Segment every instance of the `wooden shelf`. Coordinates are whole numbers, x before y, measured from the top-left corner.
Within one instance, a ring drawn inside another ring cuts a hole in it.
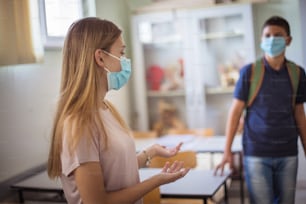
[[[225,87],[221,87],[221,86],[219,87],[211,87],[206,89],[206,93],[209,94],[224,94],[233,93],[234,91],[234,86]]]
[[[206,40],[220,39],[225,38],[241,37],[244,35],[242,32],[224,32],[226,33],[220,32],[222,33],[213,33],[205,34],[201,35],[201,39]]]
[[[143,42],[143,44],[148,45],[158,45],[162,44],[175,43],[181,43],[182,41],[182,40],[181,36],[177,35],[170,35],[172,36],[167,36],[156,39],[151,40],[153,41],[147,42]]]
[[[172,97],[185,96],[185,91],[183,90],[175,90],[171,91],[148,91],[147,93],[148,97]]]

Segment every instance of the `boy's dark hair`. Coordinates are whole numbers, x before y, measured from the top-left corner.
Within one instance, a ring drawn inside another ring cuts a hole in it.
[[[290,28],[289,24],[287,20],[279,16],[273,16],[268,19],[267,19],[263,25],[262,29],[263,29],[267,26],[279,26],[283,28],[286,32],[288,36],[291,36],[290,32]]]

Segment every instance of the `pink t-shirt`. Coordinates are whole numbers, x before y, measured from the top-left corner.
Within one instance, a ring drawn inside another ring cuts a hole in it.
[[[67,135],[65,132],[65,126],[64,124],[63,143],[63,148],[61,156],[62,168],[62,173],[61,180],[66,199],[67,199],[68,203],[75,204],[81,204],[82,202],[80,195],[75,182],[74,174],[71,174],[80,164],[93,161],[100,162],[101,166],[103,169],[104,184],[106,191],[113,191],[128,187],[139,183],[139,179],[138,164],[136,154],[135,145],[132,137],[128,134],[126,132],[108,108],[105,110],[101,109],[100,112],[107,136],[108,146],[108,150],[101,150],[103,139],[99,135],[95,135],[93,140],[88,140],[86,136],[82,138],[79,143],[74,154],[70,155],[68,150]],[[141,204],[143,200],[139,200],[134,204]]]

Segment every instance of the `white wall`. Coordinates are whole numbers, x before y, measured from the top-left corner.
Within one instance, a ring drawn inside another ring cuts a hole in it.
[[[47,157],[49,140],[49,136],[54,106],[59,86],[60,70],[60,63],[61,57],[60,52],[46,52],[45,61],[41,64],[34,64],[0,67],[0,145],[0,181],[4,180],[23,171],[41,164],[47,161]]]
[[[0,182],[26,170],[46,162],[48,153],[50,132],[53,116],[54,105],[58,94],[60,79],[61,51],[46,51],[45,56],[45,61],[41,64],[33,64],[13,66],[0,67],[0,173]],[[302,62],[301,41],[302,37],[300,29],[299,13],[297,0],[270,0],[267,5],[261,4],[256,6],[254,10],[255,16],[255,22],[259,36],[262,22],[273,13],[282,15],[290,21],[294,38],[291,48],[288,51],[288,57],[298,62]],[[124,36],[128,46],[127,53],[131,57],[131,51],[129,31],[129,9],[135,9],[140,5],[144,5],[150,2],[150,0],[96,0],[97,14],[98,17],[112,20],[124,29]],[[125,119],[129,122],[132,111],[130,105],[133,101],[133,92],[129,86],[117,92],[113,91],[108,96],[115,104]]]
[[[261,56],[261,51],[259,46],[261,34],[262,26],[265,20],[273,15],[278,15],[283,17],[288,20],[291,30],[291,34],[293,38],[291,45],[287,48],[286,53],[287,58],[292,60],[299,64],[303,64],[302,41],[301,24],[300,15],[299,0],[269,0],[269,2],[264,4],[259,4],[255,5],[253,10],[255,23],[255,27],[254,30],[258,32],[255,33],[256,44],[258,45],[256,51],[258,57]]]
[[[301,22],[305,22],[303,23],[301,23],[301,34],[304,34],[302,38],[303,40],[301,44],[302,48],[303,57],[304,57],[303,62],[303,66],[306,70],[306,54],[305,56],[306,50],[306,41],[305,37],[306,29],[306,23],[305,25],[306,19],[306,14],[305,10],[306,6],[306,1],[304,0],[299,0],[300,16]]]
[[[45,51],[44,63],[0,67],[0,182],[12,177],[24,171],[47,162],[50,137],[50,132],[53,119],[53,113],[59,89],[61,70],[61,50],[53,51]],[[97,0],[97,11],[96,13],[98,17],[108,19],[113,21],[123,28],[128,47],[127,53],[130,57],[129,26],[129,5],[127,4],[128,0],[124,1],[120,0]],[[129,103],[130,105],[129,88],[128,86],[119,91],[113,91],[107,96],[117,107],[125,119],[129,122],[130,114]]]
[[[110,1],[106,0],[96,0],[96,14],[99,18],[113,21],[116,24],[123,30],[123,36],[125,41],[127,45],[126,51],[127,57],[131,57],[130,35],[129,24],[129,9],[128,0],[124,1],[120,0],[114,0]],[[123,87],[120,91],[110,91],[107,96],[108,99],[112,101],[122,115],[125,120],[129,123],[130,120],[131,110],[129,107],[131,98],[130,97],[129,90],[131,85],[129,82],[128,86]]]

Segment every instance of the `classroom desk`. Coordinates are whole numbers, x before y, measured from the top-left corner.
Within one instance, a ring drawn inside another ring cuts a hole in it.
[[[202,199],[204,204],[207,204],[207,199],[212,198],[219,189],[224,185],[224,197],[225,203],[228,203],[228,197],[227,193],[226,180],[230,177],[230,173],[226,172],[223,176],[214,176],[212,170],[205,170],[191,169],[186,176],[172,183],[167,184],[160,186],[160,192],[162,198],[177,198],[198,199]],[[149,177],[156,174],[162,170],[160,169],[148,168],[144,168],[140,170],[140,179],[144,180]]]
[[[195,151],[199,153],[223,153],[226,139],[225,136],[216,136],[206,137],[190,135],[168,135],[158,138],[139,138],[135,139],[136,151],[138,152],[155,143],[157,143],[168,147],[172,147],[176,146],[179,142],[183,142],[181,149],[181,151],[187,150],[191,150]],[[241,136],[235,136],[232,146],[232,152],[236,153],[242,151],[242,147]]]
[[[196,151],[198,153],[208,153],[212,154],[217,153],[223,153],[225,144],[226,138],[225,136],[215,136],[207,137],[191,135],[168,135],[158,138],[139,138],[135,139],[136,151],[138,152],[155,143],[157,143],[168,147],[172,147],[176,146],[179,142],[183,142],[181,149],[181,151],[188,150]],[[240,181],[240,199],[242,204],[244,203],[244,181],[243,177],[242,156],[242,136],[238,135],[234,137],[232,145],[232,153],[239,155],[239,171],[238,178]]]
[[[165,198],[184,198],[199,199],[203,199],[204,203],[207,204],[207,199],[212,197],[223,185],[224,187],[225,196],[225,200],[226,204],[228,201],[226,181],[229,177],[230,173],[227,173],[223,176],[214,176],[213,171],[209,170],[192,170],[183,178],[171,183],[160,186],[161,196]],[[42,171],[44,172],[39,173],[13,185],[11,187],[19,191],[19,199],[20,203],[24,203],[24,197],[23,193],[27,191],[36,192],[46,192],[57,193],[64,198],[64,196],[61,184],[59,180],[50,180],[47,175],[47,171]],[[162,169],[147,168],[143,168],[139,170],[140,174],[140,179],[144,180],[160,172]]]
[[[64,194],[60,180],[51,180],[49,179],[46,171],[42,171],[44,172],[39,173],[19,182],[12,185],[11,184],[11,188],[15,189],[18,191],[19,197],[19,201],[20,203],[24,203],[24,192],[35,192],[58,193],[64,200]]]

